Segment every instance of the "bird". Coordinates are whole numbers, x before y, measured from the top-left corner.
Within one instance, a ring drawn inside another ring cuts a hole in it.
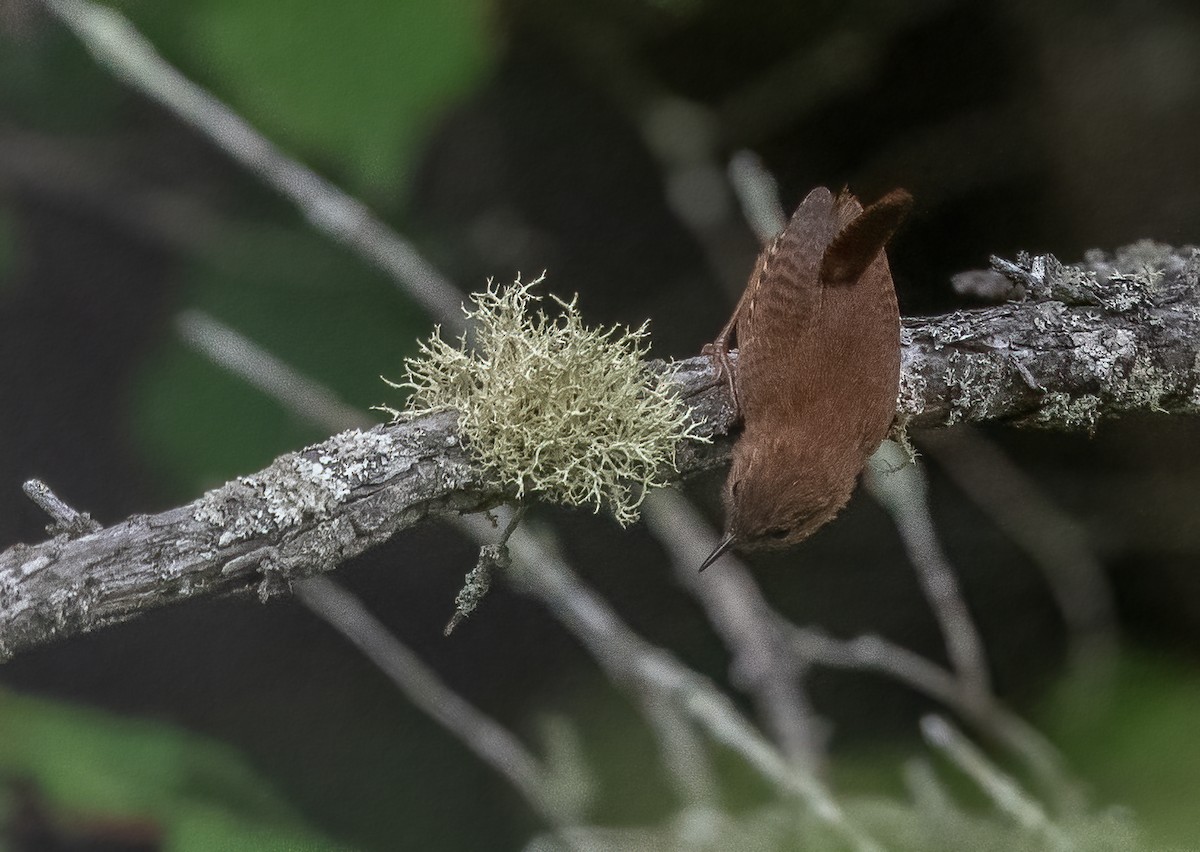
[[[893,281],[884,248],[913,205],[910,193],[896,188],[865,208],[847,188],[836,194],[820,186],[806,196],[784,228],[759,255],[746,288],[731,317],[714,342],[702,350],[713,358],[718,377],[726,378],[743,429],[732,450],[732,463],[723,491],[726,533],[700,568],[702,572],[730,549],[777,549],[797,544],[834,518],[847,503],[866,461],[887,435],[895,415],[900,371],[900,319]],[[738,366],[734,372],[730,351],[736,345]]]

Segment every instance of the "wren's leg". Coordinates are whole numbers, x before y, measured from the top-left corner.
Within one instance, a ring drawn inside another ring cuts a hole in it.
[[[730,346],[736,331],[737,324],[747,296],[743,294],[730,319],[713,342],[702,347],[701,354],[711,356],[718,382],[724,377],[728,384],[730,396],[734,404],[735,415],[740,415],[740,402],[738,397],[732,364],[729,356]]]

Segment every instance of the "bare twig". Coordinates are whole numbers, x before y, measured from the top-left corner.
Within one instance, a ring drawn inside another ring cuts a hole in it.
[[[749,151],[743,150],[734,153],[728,167],[729,179],[741,206],[743,216],[763,245],[767,244],[786,225],[787,215],[779,199],[777,183],[757,155]]]
[[[450,636],[462,621],[470,616],[490,590],[493,572],[507,569],[510,563],[507,544],[528,507],[522,503],[512,514],[498,541],[481,545],[477,564],[466,576],[464,585],[456,597],[455,610],[444,629],[444,636]]]
[[[1059,828],[1052,823],[1038,802],[1024,792],[1016,782],[997,767],[972,743],[944,718],[939,716],[927,716],[922,719],[921,730],[927,743],[950,760],[976,783],[998,808],[1026,829],[1038,831],[1055,849],[1069,849],[1070,844]]]
[[[836,639],[815,628],[792,628],[790,636],[797,655],[813,664],[846,670],[871,671],[886,675],[953,710],[972,726],[980,735],[1005,748],[1025,763],[1043,788],[1055,794],[1065,806],[1073,806],[1070,783],[1057,750],[1038,732],[991,696],[981,703],[978,698],[965,692],[956,675],[914,652],[878,636],[866,635],[847,640]]]
[[[32,479],[23,483],[23,490],[30,499],[52,518],[52,523],[45,528],[50,535],[64,534],[69,538],[75,538],[99,531],[102,526],[87,513],[81,513],[66,504],[42,480]]]
[[[718,539],[711,527],[680,493],[667,490],[650,495],[643,506],[647,524],[669,552],[677,580],[699,600],[714,626],[732,652],[732,683],[748,692],[763,723],[784,754],[812,769],[821,766],[824,749],[823,723],[816,716],[801,685],[807,662],[792,649],[783,619],[769,607],[740,559],[727,559],[721,571],[702,576],[696,570]]]
[[[667,697],[715,740],[736,752],[753,768],[781,790],[797,797],[819,818],[858,850],[871,850],[879,848],[852,823],[816,776],[787,760],[747,722],[728,697],[707,680],[678,662],[673,655],[648,643],[620,621],[605,602],[584,585],[564,562],[546,533],[534,533],[528,523],[517,530],[509,543],[514,557],[512,576],[516,586],[541,599],[586,647],[611,678],[638,695],[647,692]],[[490,527],[480,519],[466,516],[457,521],[480,541],[490,534]]]
[[[507,730],[479,711],[446,685],[409,648],[399,641],[363,605],[355,596],[325,577],[313,577],[295,585],[295,593],[302,603],[348,639],[396,685],[410,701],[454,735],[510,782],[525,797],[532,807],[552,824],[562,823],[564,815],[557,813],[543,794],[542,783],[543,770],[536,758]]]
[[[404,289],[449,330],[456,333],[465,329],[460,296],[456,288],[372,213],[365,206],[284,153],[215,96],[181,74],[117,11],[85,0],[42,0],[44,6],[79,38],[102,65],[143,94],[161,104],[203,134],[268,185],[292,201],[314,227],[340,241],[404,285]]]
[[[968,610],[953,569],[943,552],[929,511],[925,477],[917,460],[908,460],[900,447],[889,440],[876,452],[864,480],[871,493],[892,515],[927,599],[939,624],[954,671],[965,693],[982,704],[987,702],[991,694],[990,677],[982,640]]]
[[[189,308],[176,316],[176,327],[183,340],[216,364],[242,379],[268,396],[285,404],[287,408],[305,419],[331,431],[353,428],[366,429],[373,425],[373,420],[363,411],[346,404],[325,386],[306,377],[246,337],[203,311]]]
[[[1073,660],[1085,668],[1111,658],[1116,644],[1116,617],[1112,591],[1102,568],[1089,546],[1083,526],[1065,513],[992,442],[967,426],[922,436],[921,446],[937,461],[958,486],[987,512],[999,527],[1032,557],[1042,570],[1069,631]]]

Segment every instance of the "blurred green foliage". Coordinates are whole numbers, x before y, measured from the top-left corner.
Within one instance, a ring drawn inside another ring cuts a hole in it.
[[[1142,829],[1148,849],[1196,849],[1200,840],[1200,808],[1196,807],[1200,783],[1200,739],[1195,735],[1200,714],[1200,680],[1194,662],[1144,650],[1125,654],[1118,661],[1112,681],[1108,685],[1084,679],[1062,681],[1038,721],[1045,733],[1063,750],[1076,774],[1088,785],[1095,801],[1126,806]]]
[[[332,850],[342,848],[310,829],[231,748],[165,725],[114,716],[0,690],[0,771],[7,782],[30,782],[54,814],[107,819],[127,818],[152,823],[164,833],[166,848],[175,852],[210,850]],[[0,801],[9,806],[7,791],[0,791]]]
[[[304,0],[202,0],[184,4],[121,0],[116,3],[171,61],[246,117],[276,143],[315,166],[333,166],[349,190],[372,199],[392,197],[406,176],[413,154],[442,110],[474,85],[491,63],[487,0],[402,0],[359,0],[350,4],[311,3]]]
[[[1068,837],[1076,850],[1116,852],[1197,848],[1200,819],[1195,803],[1200,784],[1200,742],[1194,734],[1200,714],[1200,678],[1191,662],[1131,649],[1115,660],[1112,669],[1095,676],[1065,677],[1038,706],[1024,713],[1062,752],[1069,774],[1080,784],[1088,808],[1083,813],[1056,820],[1056,828]],[[855,745],[834,750],[829,780],[847,811],[890,850],[1051,850],[1055,843],[1000,812],[969,778],[921,745],[914,730],[910,741]],[[567,713],[580,727],[588,760],[598,777],[601,798],[593,815],[600,824],[654,826],[670,808],[669,782],[662,770],[648,771],[645,756],[656,753],[656,744],[633,710],[599,677],[570,697]],[[720,829],[739,832],[746,849],[788,849],[787,843],[749,840],[755,835],[796,837],[797,825],[812,842],[806,849],[842,848],[790,802],[780,808],[767,785],[734,754],[716,748],[713,765],[722,787],[722,803],[736,819]],[[915,757],[924,760],[935,771],[944,801],[917,801],[904,781],[904,766]],[[1013,756],[994,751],[989,754],[1003,771],[1013,773],[1031,796],[1036,788],[1017,771]]]
[[[457,2],[368,0],[345,7],[287,0],[212,0],[189,4],[154,4],[125,0],[117,4],[169,60],[231,105],[272,140],[356,193],[387,207],[399,197],[415,151],[437,116],[481,78],[491,59],[485,0]],[[389,279],[305,225],[270,226],[238,222],[184,263],[184,304],[205,310],[363,410],[382,399],[379,374],[394,374],[429,323]],[[171,338],[147,364],[133,401],[133,431],[151,463],[182,496],[261,466],[280,453],[324,435]]]
[[[385,400],[391,392],[378,377],[402,372],[403,356],[412,352],[429,323],[386,278],[346,251],[297,225],[294,229],[248,224],[236,226],[182,268],[182,304],[206,311],[307,376],[320,381],[367,414],[370,406]],[[136,443],[165,482],[180,498],[193,498],[203,489],[263,466],[280,453],[327,436],[322,428],[288,413],[283,407],[171,336],[161,341],[161,349],[145,362],[133,399],[132,422]]]
[[[48,25],[48,31],[28,39],[19,37],[0,27],[0,113],[6,121],[52,133],[81,133],[116,128],[121,118],[120,106],[127,97],[126,91],[108,75],[99,70],[91,57],[67,31]]]

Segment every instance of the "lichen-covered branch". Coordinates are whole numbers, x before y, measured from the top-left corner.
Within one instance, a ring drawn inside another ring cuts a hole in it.
[[[1008,278],[1010,295],[1026,295],[1028,299],[979,310],[962,311],[931,318],[911,318],[903,320],[903,360],[899,415],[909,426],[926,427],[997,420],[1058,429],[1092,429],[1100,419],[1133,412],[1200,413],[1200,251],[1192,247],[1176,249],[1144,241],[1111,254],[1090,251],[1084,264],[1065,267],[1051,256],[1021,257],[1017,263],[996,260],[993,265]]]
[[[261,472],[235,480],[188,505],[155,515],[134,517],[95,532],[66,531],[39,545],[17,545],[0,554],[0,659],[52,640],[131,618],[139,612],[200,595],[256,591],[263,596],[286,590],[293,579],[329,571],[353,556],[432,515],[476,512],[509,499],[512,493],[485,480],[460,442],[453,415],[436,414],[362,431],[351,430],[279,459]],[[903,369],[898,420],[911,428],[993,420],[1066,429],[1092,428],[1100,418],[1132,412],[1200,413],[1200,261],[1196,252],[1142,244],[1111,256],[1093,253],[1082,267],[1064,267],[1051,257],[1029,258],[998,266],[1032,298],[995,307],[904,321]],[[724,464],[735,424],[723,382],[716,382],[708,358],[697,357],[653,367],[670,375],[703,435],[717,439],[712,443],[686,442],[676,451],[677,479]]]
[[[77,539],[64,534],[37,545],[17,545],[0,554],[0,659],[32,646],[131,618],[139,612],[195,596],[256,590],[263,597],[287,589],[290,580],[326,571],[433,513],[478,511],[502,500],[501,490],[484,486],[456,438],[453,417],[442,413],[399,425],[347,431],[297,453],[286,454],[260,472],[233,481],[184,506],[154,515],[138,515]]]

